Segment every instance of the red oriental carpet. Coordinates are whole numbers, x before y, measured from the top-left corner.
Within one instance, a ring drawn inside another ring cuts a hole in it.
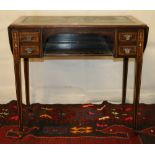
[[[119,104],[112,104],[106,101],[99,105],[89,103],[83,104],[78,104],[74,105],[68,104],[64,105],[60,104],[52,104],[54,105],[42,104],[36,103],[31,105],[31,111],[27,109],[25,105],[23,105],[24,128],[26,133],[24,137],[20,139],[12,135],[7,134],[10,130],[14,131],[18,131],[18,119],[16,101],[12,101],[6,104],[0,104],[0,143],[3,144],[68,144],[132,144],[151,143],[155,143],[155,104],[140,104],[138,110],[138,122],[139,134],[135,134],[132,128],[132,122],[133,118],[132,116],[133,106],[130,104],[123,105]]]

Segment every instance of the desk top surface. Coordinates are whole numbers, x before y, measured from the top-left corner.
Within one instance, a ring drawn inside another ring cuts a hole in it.
[[[23,16],[19,18],[16,21],[10,25],[13,26],[109,26],[107,25],[114,26],[140,26],[145,25],[144,23],[131,16]]]

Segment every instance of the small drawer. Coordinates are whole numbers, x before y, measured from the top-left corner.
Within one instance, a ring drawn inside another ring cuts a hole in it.
[[[119,41],[126,41],[124,42],[129,41],[137,41],[137,32],[119,32]]]
[[[135,56],[137,52],[137,50],[136,46],[121,46],[120,45],[119,49],[118,53],[119,51],[119,56]]]
[[[20,32],[19,35],[20,42],[39,42],[39,32]]]
[[[22,56],[26,57],[30,57],[33,56],[31,57],[36,56],[40,56],[40,49],[38,45],[21,45],[20,49],[21,55]]]

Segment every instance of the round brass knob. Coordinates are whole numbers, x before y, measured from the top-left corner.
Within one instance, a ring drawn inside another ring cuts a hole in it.
[[[32,48],[27,48],[24,50],[28,53],[26,54],[30,54],[34,51],[33,50]]]
[[[131,50],[130,48],[124,48],[125,54],[130,54]]]
[[[33,40],[32,39],[32,36],[26,36],[26,40],[29,41]]]
[[[132,36],[128,34],[124,35],[124,36],[126,40],[130,40]]]

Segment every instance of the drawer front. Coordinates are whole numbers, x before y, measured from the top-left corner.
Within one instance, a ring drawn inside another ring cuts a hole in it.
[[[19,38],[20,42],[39,42],[39,32],[20,32],[19,34]]]
[[[137,32],[119,32],[119,41],[127,42],[130,41],[137,41]]]
[[[38,45],[21,45],[20,49],[21,53],[21,56],[26,57],[40,56],[40,49]]]
[[[137,51],[137,47],[135,46],[120,46],[119,49],[119,56],[136,56]]]

